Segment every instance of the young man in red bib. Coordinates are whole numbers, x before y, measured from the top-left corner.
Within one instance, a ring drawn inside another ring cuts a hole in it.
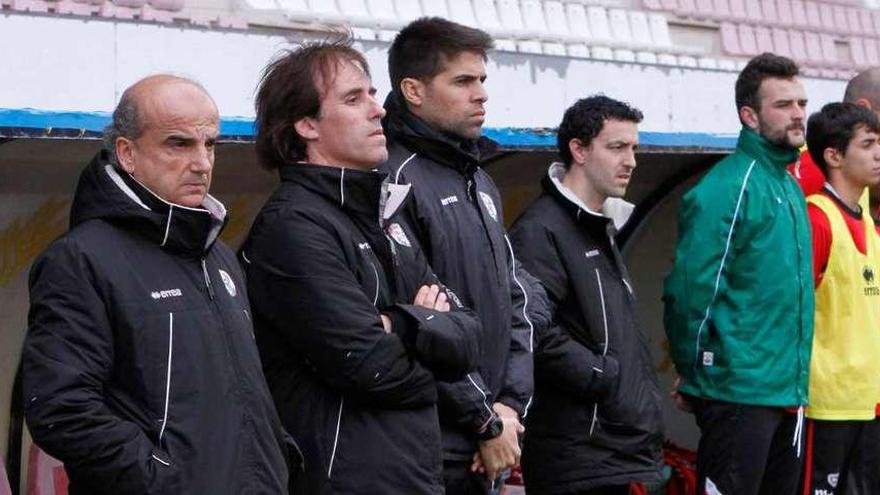
[[[865,188],[880,184],[880,123],[876,114],[864,107],[850,103],[830,103],[809,118],[807,133],[809,154],[827,179],[821,192],[808,196],[808,213],[812,228],[816,309],[809,384],[809,406],[807,410],[807,454],[802,491],[804,495],[830,495],[847,493],[847,485],[861,493],[875,493],[868,487],[877,486],[876,466],[880,458],[880,440],[866,442],[865,435],[877,436],[876,419],[880,390],[880,291],[880,241],[869,212],[864,210],[859,201]]]

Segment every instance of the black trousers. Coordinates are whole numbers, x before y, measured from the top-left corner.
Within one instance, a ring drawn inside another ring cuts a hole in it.
[[[795,495],[798,488],[804,451],[798,457],[797,448],[793,443],[797,422],[797,414],[788,412],[781,408],[754,406],[689,397],[701,434],[698,450],[697,468],[698,472],[698,493],[732,495]]]
[[[806,434],[806,461],[799,493],[810,495],[816,494],[831,495],[867,495],[880,494],[880,420],[876,419],[872,421],[840,421],[808,420]]]

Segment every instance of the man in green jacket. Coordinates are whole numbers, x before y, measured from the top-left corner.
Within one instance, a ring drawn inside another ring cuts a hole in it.
[[[787,58],[765,53],[749,61],[736,81],[736,103],[742,127],[735,152],[714,166],[682,199],[679,214],[679,234],[674,268],[664,283],[665,322],[671,353],[681,380],[678,392],[686,405],[693,411],[702,434],[698,454],[699,493],[734,495],[769,494],[780,495],[795,494],[801,467],[802,412],[807,400],[807,385],[813,326],[814,299],[811,266],[811,241],[804,197],[796,182],[786,171],[786,165],[794,161],[805,138],[804,127],[806,98],[797,65]]]

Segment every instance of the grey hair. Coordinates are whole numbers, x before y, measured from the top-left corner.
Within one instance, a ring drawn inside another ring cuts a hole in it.
[[[116,142],[118,138],[123,137],[131,140],[136,139],[141,136],[143,129],[137,102],[137,98],[133,97],[128,90],[122,96],[112,115],[111,123],[106,126],[103,131],[103,146],[109,153],[113,163],[117,163],[116,148]]]

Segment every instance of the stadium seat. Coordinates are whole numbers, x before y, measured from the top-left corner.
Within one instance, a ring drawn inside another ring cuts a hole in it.
[[[503,28],[496,7],[495,0],[474,0],[473,3],[475,18],[479,26],[483,29],[491,33],[497,33]]]
[[[697,59],[697,64],[699,68],[706,69],[718,69],[718,60],[714,58],[708,57],[701,57]]]
[[[678,0],[677,8],[675,12],[680,16],[685,17],[692,17],[696,16],[697,12],[696,0]]]
[[[62,463],[56,459],[50,456],[36,446],[32,445],[29,452],[27,474],[27,486],[26,495],[67,495],[68,491],[68,479]]]
[[[698,63],[696,57],[686,55],[678,56],[678,65],[683,67],[696,68],[698,67]]]
[[[820,18],[822,25],[822,29],[829,32],[837,32],[833,6],[825,2],[822,2],[818,4],[820,12]]]
[[[243,3],[247,8],[258,10],[279,10],[280,8],[276,0],[244,0]],[[299,0],[302,5],[302,10],[307,11],[308,9],[305,3],[305,0]]]
[[[826,63],[833,64],[837,63],[837,54],[833,36],[825,33],[818,34],[823,59]]]
[[[780,21],[778,13],[777,4],[776,0],[766,0],[761,2],[763,21],[772,26],[780,26]]]
[[[674,55],[667,53],[658,54],[658,64],[672,66],[678,66],[678,58]]]
[[[147,22],[153,22],[167,24],[174,23],[175,17],[171,11],[157,9],[148,4],[148,5],[143,6],[140,12],[140,20]]]
[[[243,18],[236,15],[226,15],[222,14],[218,16],[217,23],[217,28],[228,29],[234,29],[245,30],[249,27],[247,21]]]
[[[754,29],[751,25],[745,24],[740,24],[738,27],[738,31],[739,45],[744,55],[753,56],[758,54],[758,47]]]
[[[747,17],[747,13],[745,4],[745,0],[730,0],[730,13],[731,19],[738,21],[745,20]]]
[[[859,68],[869,66],[868,62],[864,45],[863,47],[862,39],[857,37],[851,37],[849,40],[851,57],[854,65]]]
[[[423,16],[423,12],[419,0],[395,0],[395,5],[398,17],[402,22],[407,23]]]
[[[814,29],[822,29],[823,27],[822,21],[821,19],[819,5],[814,1],[805,1],[805,13],[808,26]]]
[[[633,38],[627,13],[621,9],[611,9],[608,11],[609,27],[610,25],[612,39],[623,44],[633,44]]]
[[[853,7],[846,8],[847,15],[848,25],[849,32],[853,34],[869,34],[864,31],[860,18],[863,16],[863,10]]]
[[[848,33],[849,28],[848,23],[846,8],[841,5],[833,5],[835,25],[837,32],[842,33]]]
[[[794,23],[791,0],[776,0],[776,8],[778,16],[778,21],[779,25],[786,27],[792,26]]]
[[[612,49],[608,47],[604,46],[596,46],[591,48],[592,57],[596,59],[603,60],[614,60],[614,53]]]
[[[669,33],[668,22],[665,16],[659,13],[651,13],[648,17],[651,33],[651,37],[656,46],[663,48],[670,47],[672,46],[671,38]]]
[[[643,11],[629,11],[629,22],[631,30],[633,42],[637,45],[642,46],[648,46],[652,45],[651,33],[646,13]]]
[[[721,70],[731,71],[736,71],[737,67],[735,61],[728,59],[718,59],[718,68]]]
[[[155,9],[174,12],[178,12],[183,10],[184,4],[184,0],[148,0],[148,5]]]
[[[714,0],[713,3],[714,16],[719,19],[730,19],[731,15],[729,0]]]
[[[656,53],[648,51],[637,51],[636,54],[636,62],[643,64],[658,64],[658,57]]]
[[[635,52],[629,49],[614,49],[614,60],[621,62],[634,63],[636,62],[636,57]]]
[[[792,58],[797,61],[802,62],[807,60],[807,56],[806,45],[803,32],[798,30],[792,30],[789,34],[790,46]]]
[[[611,28],[609,22],[606,10],[604,7],[592,5],[587,8],[590,30],[592,37],[597,40],[611,40],[612,38]]]
[[[536,33],[541,36],[546,36],[549,34],[546,20],[544,15],[543,4],[541,0],[522,0],[521,5],[522,16],[525,26],[527,32],[532,33]],[[563,33],[557,33],[560,35]]]
[[[871,16],[873,21],[874,31],[877,35],[880,35],[880,10],[872,10],[871,12]]]
[[[12,0],[11,5],[12,9],[20,12],[41,13],[49,13],[49,4],[44,0]]]
[[[74,0],[61,0],[54,3],[54,9],[56,13],[66,15],[90,16],[98,12],[99,7],[91,4],[78,2]],[[9,0],[9,4],[11,4],[11,0]]]
[[[746,0],[746,9],[747,19],[755,23],[759,23],[764,21],[763,16],[760,0]]]
[[[663,9],[663,7],[660,1],[661,0],[644,0],[642,4],[646,8],[650,10],[659,10]]]
[[[498,16],[501,25],[506,32],[511,33],[522,33],[526,30],[521,9],[518,0],[498,0],[497,7]]]
[[[786,57],[792,57],[792,52],[790,46],[789,33],[781,28],[772,28],[772,35],[774,48],[773,52]]]
[[[862,29],[862,33],[869,36],[875,36],[872,14],[870,10],[865,9],[861,9],[859,16],[860,22]]]
[[[660,0],[664,10],[671,11],[675,11],[679,8],[679,4],[678,0]]]
[[[550,32],[568,36],[570,33],[568,24],[565,13],[565,7],[561,1],[557,0],[548,0],[544,2],[545,15],[547,24],[547,28]],[[647,30],[647,19],[645,16],[645,26]]]
[[[367,0],[367,11],[369,12],[369,16],[381,26],[388,27],[402,27],[397,18],[392,0]],[[341,12],[346,13],[346,9],[341,9]]]
[[[866,58],[868,65],[872,66],[877,66],[880,62],[880,53],[878,50],[877,40],[869,38],[863,38],[863,45]]]
[[[736,25],[728,22],[723,22],[720,27],[722,47],[725,53],[732,55],[743,55],[744,53],[739,42],[739,38]]]
[[[704,18],[710,18],[714,17],[715,13],[715,8],[713,0],[696,0],[696,12],[699,17]]]
[[[806,16],[806,9],[805,2],[801,0],[792,0],[791,4],[792,18],[792,23],[795,27],[803,29],[808,27],[808,24]]]
[[[821,45],[821,41],[818,33],[811,31],[804,31],[804,38],[806,46],[807,57],[807,61],[814,64],[821,64],[825,62],[825,55],[823,52]]]
[[[774,52],[774,44],[770,28],[763,26],[755,26],[755,34],[758,53],[770,52]]]
[[[569,28],[569,31],[572,35],[590,38],[592,34],[589,23],[589,19],[587,15],[585,5],[578,3],[566,3],[565,6],[566,16]],[[663,17],[663,14],[658,13],[653,15]]]

